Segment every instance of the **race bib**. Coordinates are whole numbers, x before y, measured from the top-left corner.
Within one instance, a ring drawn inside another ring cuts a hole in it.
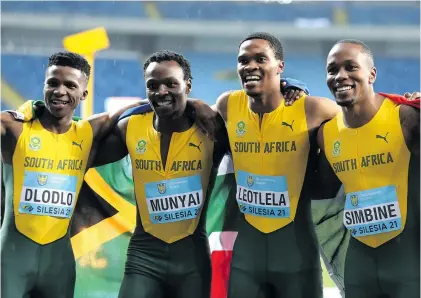
[[[286,176],[268,176],[256,175],[242,171],[237,171],[237,189],[236,198],[239,208],[242,213],[255,215],[256,216],[278,218],[288,218],[290,215],[290,204]]]
[[[388,186],[379,188],[346,194],[346,200],[344,214],[344,224],[350,231],[354,237],[372,235],[389,232],[401,229],[401,216],[399,204],[395,186]]]
[[[173,222],[196,218],[199,214],[203,201],[203,193],[200,175],[186,177],[147,183],[145,185],[145,193],[151,222],[155,224]]]
[[[54,217],[71,218],[76,200],[76,195],[77,177],[73,176],[58,174],[46,173],[30,171],[25,171],[23,186],[20,198],[19,213],[54,216]]]

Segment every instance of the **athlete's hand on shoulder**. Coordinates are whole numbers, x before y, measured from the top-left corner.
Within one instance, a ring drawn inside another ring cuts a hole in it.
[[[420,99],[421,95],[421,93],[419,92],[413,92],[412,94],[408,92],[407,91],[404,95],[404,97],[410,100],[413,100]]]
[[[218,113],[215,111],[207,104],[203,101],[196,99],[188,99],[188,105],[192,108],[189,112],[194,120],[199,129],[205,134],[212,140],[215,141],[216,120]]]
[[[287,89],[285,93],[283,93],[283,96],[285,100],[285,106],[292,106],[293,103],[300,98],[305,94],[307,94],[305,92],[297,87],[291,87]],[[285,87],[287,83],[285,82],[281,82],[281,88],[283,88]]]

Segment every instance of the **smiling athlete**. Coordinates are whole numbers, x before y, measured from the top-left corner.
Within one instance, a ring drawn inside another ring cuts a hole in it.
[[[237,70],[243,90],[226,92],[218,98],[216,108],[226,122],[237,184],[237,193],[236,197],[240,211],[245,215],[241,217],[238,229],[238,235],[233,250],[228,293],[228,298],[287,297],[323,297],[319,246],[312,221],[310,198],[312,165],[317,148],[315,132],[323,121],[333,118],[339,110],[338,106],[329,99],[311,96],[304,96],[288,108],[280,91],[280,76],[284,69],[283,48],[280,40],[268,33],[256,33],[248,36],[240,44],[238,53]]]
[[[351,234],[345,262],[345,294],[347,298],[378,298],[383,297],[404,298],[417,298],[420,293],[420,191],[419,187],[420,175],[420,109],[405,105],[398,105],[387,97],[375,93],[373,86],[377,76],[373,55],[367,45],[357,40],[341,40],[334,45],[327,58],[327,84],[336,101],[342,110],[336,117],[322,126],[318,133],[318,143],[321,149],[321,159],[319,165],[320,189],[323,197],[331,197],[343,183],[346,196],[343,223]]]
[[[203,134],[187,115],[187,99],[192,87],[192,76],[189,63],[182,55],[169,51],[162,51],[153,54],[144,64],[144,73],[148,99],[154,111],[137,115],[132,115],[120,121],[113,134],[105,139],[102,146],[108,148],[107,152],[98,152],[96,164],[103,164],[116,161],[129,154],[131,159],[137,205],[137,224],[129,245],[125,272],[119,295],[121,298],[165,297],[186,298],[190,297],[205,298],[210,297],[211,274],[209,245],[204,226],[205,219],[201,216],[207,205],[207,200],[215,178],[219,164],[228,147],[227,135],[221,118],[218,124],[215,142]]]
[[[1,297],[8,298],[39,297],[73,297],[75,281],[75,261],[69,237],[69,227],[85,172],[91,165],[99,140],[111,131],[124,109],[117,111],[113,116],[106,113],[96,115],[86,120],[73,121],[72,117],[78,105],[88,95],[87,86],[91,67],[83,57],[72,53],[56,53],[49,58],[48,65],[45,76],[44,93],[45,108],[43,114],[36,119],[24,123],[7,112],[2,112],[1,118],[2,158],[2,178],[5,188],[5,214],[1,232]]]

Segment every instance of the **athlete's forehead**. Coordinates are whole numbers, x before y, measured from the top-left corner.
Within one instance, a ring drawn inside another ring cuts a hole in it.
[[[274,52],[270,44],[267,40],[261,39],[250,39],[252,40],[247,40],[242,43],[239,48],[238,57],[248,56],[257,55],[255,54],[267,55],[273,54],[274,56]]]
[[[171,78],[182,80],[184,79],[184,72],[181,66],[175,61],[164,61],[160,62],[153,62],[149,64],[145,71],[145,81],[152,80],[159,80]]]
[[[86,81],[86,77],[80,70],[67,66],[60,66],[52,65],[46,69],[45,78],[46,81],[52,80],[69,81],[76,83],[80,83]]]
[[[328,67],[332,65],[342,64],[348,62],[361,63],[368,58],[366,53],[364,53],[363,49],[360,45],[356,44],[346,43],[341,43],[335,45],[330,51],[327,58],[327,63],[326,63]]]

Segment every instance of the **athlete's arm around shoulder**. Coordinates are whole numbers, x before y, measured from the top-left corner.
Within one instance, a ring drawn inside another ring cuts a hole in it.
[[[23,123],[15,118],[11,113],[5,111],[1,113],[1,150],[2,160],[6,163],[11,164],[13,154],[15,149],[16,143],[22,131]]]
[[[333,119],[337,113],[341,111],[340,107],[333,101],[327,98],[322,97],[310,96],[306,96],[305,101],[305,109],[307,121],[308,129],[310,130],[314,128],[318,128],[321,124],[327,120]]]
[[[411,106],[407,105],[400,105],[400,119],[402,130],[406,144],[410,152],[417,157],[421,156],[420,155],[420,110]]]
[[[139,100],[132,104],[119,109],[113,112],[106,112],[98,114],[93,115],[90,117],[88,119],[92,127],[94,137],[94,141],[98,141],[107,135],[113,130],[117,123],[120,116],[127,110],[131,108],[145,104],[149,104],[147,100]]]
[[[329,163],[325,154],[324,139],[324,129],[325,123],[318,128],[317,134],[317,144],[320,149],[318,154],[316,172],[313,179],[311,197],[313,199],[328,199],[336,197],[342,183],[337,177]]]
[[[124,157],[128,154],[128,150],[126,144],[126,133],[128,124],[130,117],[128,117],[121,120],[114,126],[113,130],[99,141],[91,154],[93,157],[93,167],[99,166],[118,161]]]

